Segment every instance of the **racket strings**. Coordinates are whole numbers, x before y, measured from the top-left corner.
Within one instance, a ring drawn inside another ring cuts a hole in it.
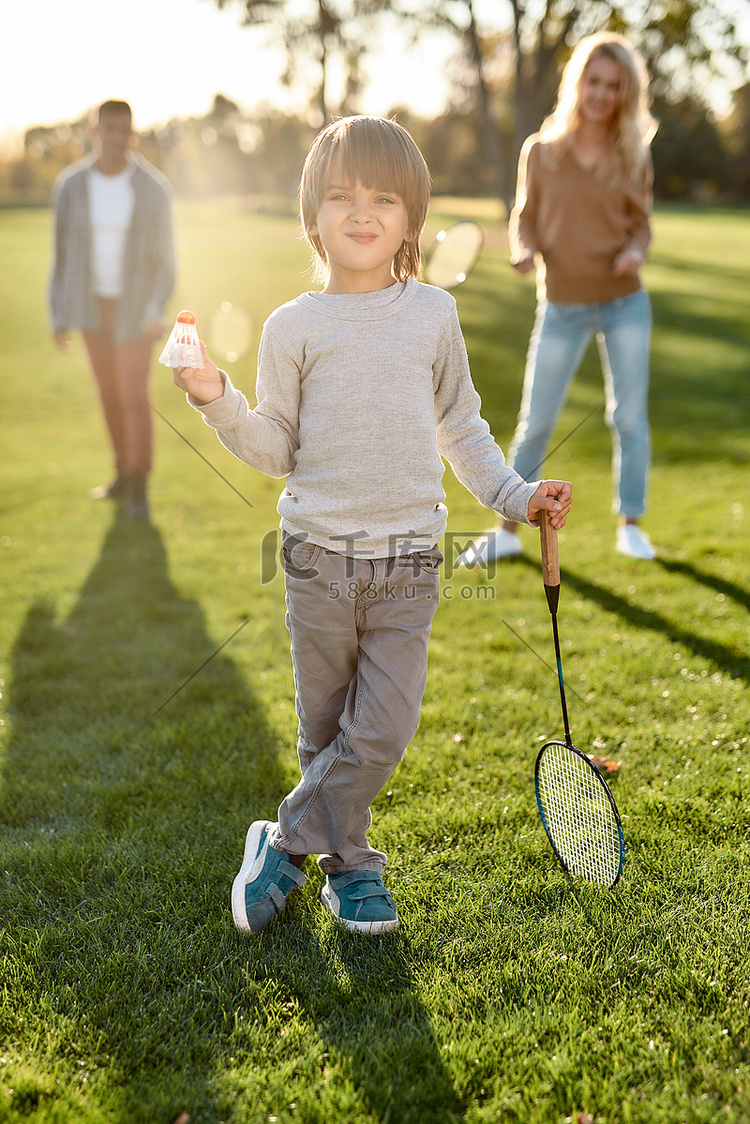
[[[426,268],[426,277],[429,283],[443,288],[450,289],[463,282],[471,271],[482,249],[484,237],[481,228],[471,220],[465,220],[455,224],[446,231],[441,231],[438,235]]]
[[[579,875],[591,882],[613,885],[620,873],[622,861],[622,835],[604,783],[591,765],[578,753],[563,745],[554,743],[546,746],[540,761],[537,777],[537,790],[545,828],[554,847],[566,868],[572,875]]]

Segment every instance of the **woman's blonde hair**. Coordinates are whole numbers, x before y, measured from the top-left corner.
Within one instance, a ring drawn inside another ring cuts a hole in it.
[[[583,39],[576,46],[563,72],[556,105],[552,113],[542,124],[540,135],[544,142],[561,142],[549,151],[558,150],[570,141],[581,123],[581,107],[583,87],[589,65],[598,58],[608,58],[618,64],[620,72],[619,102],[612,128],[614,136],[612,150],[599,166],[598,173],[606,181],[622,178],[633,181],[638,179],[648,158],[648,146],[656,131],[657,124],[650,111],[649,78],[643,59],[624,37],[612,32],[601,32]]]
[[[426,163],[418,147],[408,132],[393,120],[378,117],[359,115],[336,120],[319,134],[310,149],[304,166],[300,184],[300,212],[305,235],[315,253],[319,267],[318,280],[326,279],[328,272],[328,257],[319,236],[313,232],[327,186],[328,171],[333,157],[340,156],[342,173],[353,182],[360,181],[366,188],[380,188],[397,193],[405,204],[410,232],[394,257],[392,268],[397,281],[419,277],[421,263],[420,240],[426,218],[430,194],[430,176]]]

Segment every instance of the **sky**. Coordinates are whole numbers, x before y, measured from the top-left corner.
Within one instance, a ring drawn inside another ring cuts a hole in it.
[[[0,0],[3,59],[0,69],[0,141],[7,142],[33,124],[49,125],[76,119],[93,106],[110,97],[127,99],[133,108],[136,127],[144,129],[176,117],[202,116],[210,109],[215,93],[222,93],[247,110],[266,100],[290,109],[300,108],[277,84],[283,65],[283,53],[269,44],[264,30],[242,27],[240,3],[229,3],[221,12],[212,0]],[[373,79],[361,108],[366,112],[387,112],[393,105],[406,102],[419,112],[430,114],[441,109],[447,93],[443,64],[449,52],[449,44],[427,37],[409,56],[409,66],[391,51],[373,58]]]
[[[124,98],[133,106],[136,128],[145,129],[176,117],[204,116],[210,108],[215,94],[220,92],[248,110],[266,100],[292,111],[303,105],[281,90],[277,80],[283,66],[282,52],[269,43],[263,29],[240,27],[241,4],[230,2],[220,11],[213,0],[0,0],[0,28],[3,56],[0,72],[0,144],[13,143],[30,125],[50,125],[77,119],[105,98]],[[447,96],[446,63],[454,46],[448,39],[427,35],[404,56],[391,41],[369,56],[366,65],[372,76],[361,105],[363,112],[384,113],[402,103],[427,116],[440,112]],[[750,42],[750,0],[724,0],[740,17],[743,41]],[[475,0],[479,18],[492,19],[500,9],[497,0]]]

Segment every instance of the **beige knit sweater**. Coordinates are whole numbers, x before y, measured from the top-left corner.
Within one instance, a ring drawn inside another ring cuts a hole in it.
[[[223,397],[201,408],[205,420],[234,455],[272,477],[288,477],[278,503],[282,529],[339,553],[373,558],[412,553],[438,543],[446,527],[443,456],[464,485],[485,505],[515,521],[528,522],[528,502],[537,485],[525,482],[506,462],[480,412],[480,399],[473,385],[453,297],[440,289],[411,280],[379,292],[360,294],[306,293],[273,312],[263,328],[254,409],[227,378]]]

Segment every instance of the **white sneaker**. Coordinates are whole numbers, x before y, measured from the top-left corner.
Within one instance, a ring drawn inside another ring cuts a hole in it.
[[[476,542],[458,558],[456,565],[470,567],[504,558],[516,556],[522,554],[522,547],[518,535],[503,528],[497,531],[493,528],[483,533]]]
[[[656,552],[648,536],[638,525],[626,523],[618,527],[616,545],[617,551],[623,555],[644,560],[653,560],[656,556]]]

